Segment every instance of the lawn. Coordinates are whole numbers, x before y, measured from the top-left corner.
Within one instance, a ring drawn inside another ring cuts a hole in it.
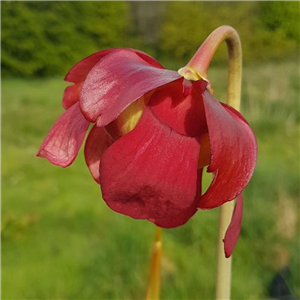
[[[2,299],[144,299],[146,288],[150,253],[155,227],[150,222],[134,220],[111,211],[102,200],[99,187],[92,179],[85,165],[82,150],[72,167],[64,169],[53,166],[45,160],[36,157],[36,153],[43,139],[54,122],[63,111],[60,100],[66,84],[61,78],[31,80],[2,79]],[[269,287],[275,275],[281,272],[293,295],[300,297],[299,264],[299,67],[296,61],[292,62],[251,66],[244,68],[242,111],[255,131],[259,147],[258,164],[252,180],[244,193],[244,215],[243,226],[233,259],[232,299],[269,299]],[[218,209],[208,211],[200,211],[185,225],[176,229],[164,230],[163,237],[162,281],[162,299],[214,299],[214,288]],[[210,75],[218,99],[224,100],[226,83],[226,69],[219,67],[211,70]],[[290,274],[282,273],[287,266]]]

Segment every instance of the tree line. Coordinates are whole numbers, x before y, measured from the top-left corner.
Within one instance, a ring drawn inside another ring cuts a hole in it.
[[[114,47],[125,47],[138,48],[151,54],[162,61],[175,60],[180,63],[188,60],[211,31],[222,25],[231,25],[237,29],[242,40],[244,61],[248,63],[270,60],[288,60],[297,56],[299,48],[299,2],[285,1],[240,1],[223,2],[189,1],[120,1],[116,2],[90,1],[6,1],[1,3],[2,8],[1,15],[2,19],[1,30],[2,76],[43,77],[65,74],[70,67],[79,60],[98,50]],[[225,51],[220,50],[216,55],[215,63],[222,63],[226,58]]]

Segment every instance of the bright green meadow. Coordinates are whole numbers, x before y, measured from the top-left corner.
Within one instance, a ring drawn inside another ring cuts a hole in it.
[[[144,299],[146,291],[150,254],[156,226],[146,221],[138,221],[111,211],[101,198],[100,188],[93,180],[85,164],[82,150],[72,167],[64,169],[51,165],[47,160],[36,157],[37,150],[52,125],[63,111],[61,104],[62,93],[67,84],[60,78],[46,79],[2,79],[2,299]],[[250,123],[257,137],[259,150],[258,161],[255,173],[244,193],[244,215],[242,231],[233,256],[232,299],[268,299],[270,285],[274,276],[288,266],[291,274],[284,278],[294,296],[300,297],[299,263],[299,61],[259,64],[245,66],[243,79],[242,112]],[[216,248],[219,209],[200,211],[183,227],[163,231],[162,285],[161,299],[213,299],[215,284]],[[225,102],[226,88],[226,67],[214,67],[209,74],[217,98]]]

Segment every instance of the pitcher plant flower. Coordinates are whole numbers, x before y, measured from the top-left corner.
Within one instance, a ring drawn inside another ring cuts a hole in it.
[[[66,167],[73,163],[84,140],[90,124],[94,124],[85,141],[84,152],[86,163],[94,179],[101,187],[103,199],[112,210],[136,219],[146,219],[163,228],[171,228],[184,224],[200,209],[211,209],[237,198],[237,206],[225,238],[226,257],[231,255],[241,227],[242,209],[242,192],[249,182],[255,167],[257,147],[254,135],[246,120],[238,111],[226,104],[216,100],[208,87],[209,82],[199,74],[194,72],[192,66],[185,70],[178,72],[166,69],[152,57],[140,51],[126,48],[116,48],[98,52],[84,59],[75,65],[66,76],[65,80],[74,84],[66,88],[63,97],[63,106],[66,110],[53,126],[41,146],[37,156],[44,157],[57,166]],[[201,184],[202,172],[205,167],[214,177],[206,192],[202,192]]]

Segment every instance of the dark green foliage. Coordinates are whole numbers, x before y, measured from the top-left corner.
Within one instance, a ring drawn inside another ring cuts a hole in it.
[[[100,49],[119,46],[123,44],[127,36],[130,24],[129,23],[128,4],[125,2],[99,2],[81,1],[69,2],[65,1],[59,2],[46,1],[42,2],[2,2],[2,75],[42,76],[46,76],[66,73],[70,67],[79,60],[88,55]]]
[[[159,2],[141,1],[137,2],[123,1],[18,1],[2,2],[2,76],[42,77],[56,75],[64,75],[75,63],[93,52],[111,47],[128,47],[140,49],[156,57],[180,66],[188,61],[208,35],[217,27],[223,25],[230,25],[237,29],[242,41],[244,62],[248,62],[272,60],[290,60],[297,56],[299,41],[299,2],[281,1],[178,1]],[[223,62],[227,60],[226,46],[222,45],[214,57],[214,62]]]
[[[279,30],[283,31],[285,37],[299,41],[299,11],[300,7],[299,2],[286,1],[282,2],[272,1],[270,2],[264,1],[259,3],[259,7],[260,17],[262,23],[265,28],[271,31],[275,32]]]

